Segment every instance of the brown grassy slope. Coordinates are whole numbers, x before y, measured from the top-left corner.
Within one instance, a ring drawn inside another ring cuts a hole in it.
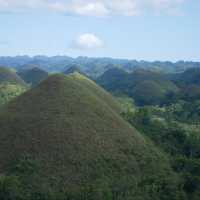
[[[108,179],[112,187],[121,188],[127,192],[133,191],[137,192],[138,183],[143,179],[149,176],[162,174],[167,177],[173,176],[169,168],[168,162],[164,155],[154,148],[150,142],[145,140],[141,135],[122,119],[118,113],[118,109],[114,109],[109,105],[118,105],[115,101],[93,82],[76,73],[68,76],[62,75],[54,75],[50,77],[35,88],[27,92],[8,104],[0,114],[0,167],[2,174],[8,170],[7,166],[14,160],[25,154],[38,161],[40,168],[40,177],[50,180],[62,182],[62,186],[66,184],[69,191],[73,188],[77,188],[84,183],[87,184],[94,184],[98,180]]]

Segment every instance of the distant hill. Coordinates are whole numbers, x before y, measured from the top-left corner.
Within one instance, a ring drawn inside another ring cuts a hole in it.
[[[148,81],[144,81],[136,86],[133,90],[133,95],[136,102],[140,105],[159,105],[162,100],[164,101],[165,96],[166,92],[159,84],[154,81],[150,81],[146,80]]]
[[[40,68],[40,65],[34,64],[26,64],[19,66],[19,70],[17,71],[30,70],[34,68]]]
[[[191,68],[182,73],[178,74],[175,76],[174,76],[173,80],[177,86],[178,85],[181,88],[182,92],[182,98],[188,100],[198,100],[200,97],[200,68]]]
[[[121,69],[117,68],[112,68],[107,71],[101,76],[97,79],[97,83],[98,83],[105,88],[110,91],[114,92],[123,90],[127,89],[128,83],[129,74],[125,71]]]
[[[5,67],[0,67],[0,84],[5,83],[9,83],[22,85],[26,85],[24,81],[17,75],[15,71],[9,68]]]
[[[168,94],[174,93],[176,94],[179,90],[177,86],[169,79],[167,75],[161,72],[154,71],[142,69],[138,69],[133,71],[132,73],[128,73],[121,69],[114,68],[114,69],[109,70],[102,75],[102,76],[97,79],[97,83],[98,83],[102,86],[109,91],[113,93],[118,93],[125,94],[131,97],[133,97],[138,105],[148,105],[161,104],[163,100],[165,100]]]
[[[32,85],[30,86],[35,86],[48,77],[48,73],[45,71],[39,68],[35,67],[33,68],[32,68],[24,70],[19,71],[18,74],[26,83]]]
[[[13,191],[14,199],[20,199],[20,194],[31,199],[88,199],[110,199],[127,200],[132,198],[141,200],[170,199],[181,199],[181,190],[178,184],[177,176],[173,174],[166,156],[153,146],[153,144],[145,138],[127,123],[122,118],[119,114],[121,109],[119,105],[109,94],[99,87],[92,81],[83,76],[78,73],[74,73],[67,76],[63,75],[53,75],[32,89],[20,96],[3,108],[0,114],[0,165],[1,177],[1,182],[5,180],[9,180],[9,184],[4,184],[4,191]]]
[[[200,85],[200,68],[193,68],[189,69],[182,73],[177,76],[176,80],[177,84],[181,85],[186,86],[189,84],[190,85]]]
[[[0,65],[6,66],[10,66],[18,70],[23,69],[28,66],[33,65],[39,66],[39,67],[48,72],[63,72],[67,66],[74,65],[74,64],[80,66],[80,70],[87,74],[89,76],[93,78],[97,78],[105,72],[114,66],[121,68],[128,72],[131,72],[137,69],[144,69],[157,71],[169,73],[179,73],[183,72],[188,69],[196,67],[200,69],[200,62],[189,62],[179,61],[174,63],[169,61],[164,62],[158,61],[153,62],[132,60],[125,59],[103,58],[81,57],[74,58],[67,56],[55,56],[49,57],[40,55],[40,56],[29,57],[29,56],[4,57],[0,57]]]
[[[66,69],[63,73],[67,75],[72,73],[77,72],[81,74],[83,74],[83,71],[82,73],[79,67],[81,66],[76,65],[72,65]]]

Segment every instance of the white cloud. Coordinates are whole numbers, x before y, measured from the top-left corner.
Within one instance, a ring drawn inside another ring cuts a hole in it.
[[[140,1],[138,0],[109,0],[111,1],[107,1],[107,4],[110,9],[112,13],[113,14],[118,15],[131,16],[138,15],[140,12],[140,4],[141,0]]]
[[[101,1],[97,2],[99,1],[88,1],[88,2],[84,0],[85,1],[76,1],[72,2],[71,8],[71,12],[73,12],[79,15],[94,16],[105,16],[109,14],[109,11]]]
[[[13,12],[18,11],[16,12],[21,11],[23,11],[27,9],[29,10],[32,9],[36,9],[41,8],[44,2],[39,0],[25,0],[27,1],[19,0],[0,0],[0,11],[8,11]]]
[[[102,16],[115,15],[130,16],[137,15],[146,11],[161,12],[169,13],[174,10],[179,10],[180,6],[187,0],[0,0],[0,11],[27,11],[31,9],[36,11],[40,10],[53,11],[78,15],[95,16]]]
[[[178,6],[184,2],[184,0],[153,0],[149,1],[151,2],[153,6],[157,9],[165,9]]]
[[[104,44],[103,41],[94,34],[92,33],[85,33],[80,35],[73,41],[72,46],[73,48],[82,49],[89,49],[87,50],[93,49],[97,49],[103,47]]]

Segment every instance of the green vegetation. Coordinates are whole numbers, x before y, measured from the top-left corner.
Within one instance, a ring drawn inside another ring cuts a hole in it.
[[[5,104],[14,98],[18,96],[27,90],[27,88],[23,86],[15,84],[11,84],[7,83],[5,84],[0,84],[0,106]]]
[[[36,68],[31,68],[18,73],[26,82],[34,87],[25,93],[28,88],[25,82],[18,76],[14,70],[2,67],[0,69],[0,166],[0,199],[7,200],[118,200],[200,200],[200,85],[199,78],[200,70],[196,68],[177,74],[165,74],[159,69],[137,69],[129,73],[113,65],[105,66],[109,70],[100,77],[97,82],[115,95],[116,99],[95,83],[79,72],[75,65],[70,68],[63,74],[57,74],[47,77],[48,73]],[[97,63],[97,75],[99,72],[99,63]]]
[[[26,85],[24,81],[16,74],[14,70],[4,67],[0,67],[0,84],[7,83],[17,84],[25,86]]]
[[[137,111],[133,112],[127,112],[123,114],[124,118],[128,121],[142,133],[154,141],[154,143],[170,156],[171,161],[171,165],[175,172],[179,174],[182,179],[182,185],[188,199],[196,200],[200,198],[200,139],[200,126],[191,126],[188,121],[184,123],[180,123],[179,118],[177,118],[177,112],[175,115],[171,105],[171,108],[146,107],[137,109]],[[181,113],[182,107],[179,107],[179,113],[180,111]],[[177,104],[174,108],[178,108]]]
[[[8,68],[2,67],[0,67],[0,107],[8,102],[14,98],[18,96],[27,90],[27,87],[24,81],[18,76],[14,70]]]
[[[124,95],[116,94],[115,98],[117,99],[123,109],[123,112],[129,112],[127,111],[132,112],[136,111],[135,110],[135,107],[133,99]]]
[[[119,114],[122,110],[120,104],[116,101],[109,94],[99,87],[93,82],[80,74],[75,73],[67,76],[63,75],[53,75],[34,88],[28,91],[6,105],[0,114],[0,125],[1,129],[0,136],[0,168],[1,172],[0,181],[0,195],[1,199],[18,200],[33,200],[38,199],[45,200],[91,200],[95,199],[100,200],[128,200],[132,199],[137,200],[182,200],[186,198],[181,182],[177,174],[173,172],[168,156],[155,147],[149,139],[143,136],[128,124]]]
[[[78,65],[73,65],[69,67],[68,65],[68,67],[63,73],[67,75],[73,73],[77,72],[81,74],[82,74],[81,70],[80,70]]]
[[[45,71],[39,68],[35,67],[34,68],[28,69],[23,70],[18,72],[18,74],[25,82],[33,87],[34,86],[38,85],[41,81],[45,80],[48,76],[48,73]]]
[[[135,100],[135,103],[140,106],[147,105],[161,105],[167,103],[173,99],[179,92],[179,88],[170,80],[167,77],[165,73],[150,70],[138,69],[131,73],[128,73],[121,69],[114,68],[114,69],[109,70],[102,75],[97,81],[101,86],[115,94],[115,93],[119,93],[127,95]]]
[[[168,92],[167,88],[165,86],[154,81],[144,81],[138,84],[137,84],[133,90],[133,96],[138,105],[142,105],[140,106],[147,105],[159,105],[163,103],[161,102],[165,102],[166,97],[168,93],[173,92],[172,89],[173,87],[170,88]]]

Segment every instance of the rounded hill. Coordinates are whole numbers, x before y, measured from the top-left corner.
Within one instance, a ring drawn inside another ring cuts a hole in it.
[[[48,77],[48,72],[45,71],[39,68],[35,67],[33,68],[19,71],[18,74],[24,81],[32,86],[35,86]]]
[[[9,68],[5,67],[0,67],[0,84],[5,83],[9,83],[22,85],[26,85],[24,81],[17,75],[15,71]]]
[[[51,195],[54,190],[54,199],[73,199],[77,200],[84,199],[117,199],[121,200],[136,199],[162,199],[167,195],[171,197],[170,199],[181,199],[178,192],[179,188],[177,178],[172,172],[169,166],[168,159],[146,139],[119,116],[120,106],[109,94],[99,87],[92,81],[77,73],[66,76],[64,75],[53,75],[31,90],[25,93],[4,107],[0,115],[0,125],[1,129],[0,136],[0,169],[1,173],[18,177],[21,184],[27,189],[23,189],[28,193],[30,188],[38,193]]]
[[[81,74],[82,74],[81,69],[80,71],[79,65],[74,65],[76,64],[72,65],[66,69],[63,73],[67,75],[73,73],[77,72]]]

